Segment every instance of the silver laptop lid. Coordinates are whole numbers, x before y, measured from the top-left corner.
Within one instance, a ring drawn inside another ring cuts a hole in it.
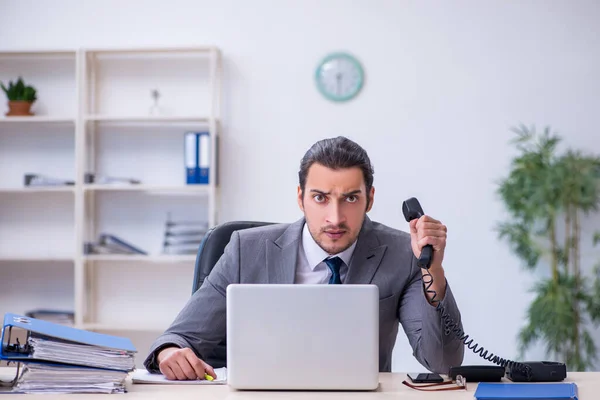
[[[379,331],[379,298],[378,287],[374,285],[315,285],[283,284],[232,284],[227,287],[227,359],[228,383],[232,388],[243,389],[370,390],[378,387],[379,367],[378,351]]]

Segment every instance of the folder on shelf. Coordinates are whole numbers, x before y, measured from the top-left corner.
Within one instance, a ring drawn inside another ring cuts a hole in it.
[[[578,400],[578,389],[576,383],[485,383],[481,382],[478,386],[474,395],[477,400],[502,400],[506,399],[533,400],[537,399],[542,400]]]
[[[58,186],[72,186],[76,183],[73,181],[65,180],[44,175],[31,173],[32,174],[25,174],[24,179],[24,187],[35,187]]]
[[[209,134],[208,132],[197,133],[198,156],[197,177],[197,183],[202,184],[208,184],[209,182],[210,151]]]
[[[187,132],[185,135],[184,144],[185,161],[186,175],[186,184],[195,184],[196,182],[197,153],[197,137],[195,133],[191,132]]]
[[[134,185],[141,184],[141,181],[138,179],[127,177],[105,176],[87,172],[84,176],[84,183],[89,184],[101,184],[99,185],[108,184],[119,184]]]
[[[166,244],[163,248],[163,254],[170,255],[190,255],[197,254],[199,246],[198,244],[174,245],[170,245]]]
[[[190,235],[204,236],[208,230],[208,226],[200,225],[178,225],[174,226],[174,225],[169,226],[167,225],[165,233],[165,236],[192,236]]]
[[[208,132],[188,132],[185,134],[184,145],[186,176],[186,184],[209,184],[210,166],[210,137]]]
[[[196,236],[194,235],[186,236],[188,235],[183,236],[179,236],[165,235],[164,246],[187,245],[194,245],[199,246],[205,235],[200,235]]]
[[[108,249],[112,249],[115,253],[122,254],[136,254],[147,255],[147,252],[136,247],[120,238],[110,234],[102,234],[99,236],[98,245]]]

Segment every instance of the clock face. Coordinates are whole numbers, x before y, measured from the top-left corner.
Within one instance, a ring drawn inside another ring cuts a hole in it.
[[[315,76],[317,86],[320,92],[328,99],[334,101],[346,101],[351,99],[356,96],[362,87],[364,78],[363,68],[355,58],[348,54],[342,53],[335,53],[328,56],[321,62],[317,68]]]

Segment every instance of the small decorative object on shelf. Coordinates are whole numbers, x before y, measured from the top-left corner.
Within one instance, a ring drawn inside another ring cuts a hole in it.
[[[7,96],[8,100],[9,111],[6,114],[6,116],[30,116],[34,114],[30,110],[33,103],[37,99],[35,87],[25,85],[23,78],[19,77],[15,84],[12,80],[9,83],[8,88],[0,81],[0,85]]]
[[[160,95],[159,91],[156,89],[151,90],[151,95],[153,99],[153,104],[150,109],[149,113],[151,116],[160,115],[161,115],[161,111],[158,102]]]

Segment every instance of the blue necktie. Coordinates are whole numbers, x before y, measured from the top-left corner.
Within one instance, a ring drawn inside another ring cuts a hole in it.
[[[336,257],[325,259],[324,261],[328,266],[332,273],[332,275],[329,281],[329,284],[341,284],[340,271],[340,267],[343,263],[343,261],[340,257]]]

